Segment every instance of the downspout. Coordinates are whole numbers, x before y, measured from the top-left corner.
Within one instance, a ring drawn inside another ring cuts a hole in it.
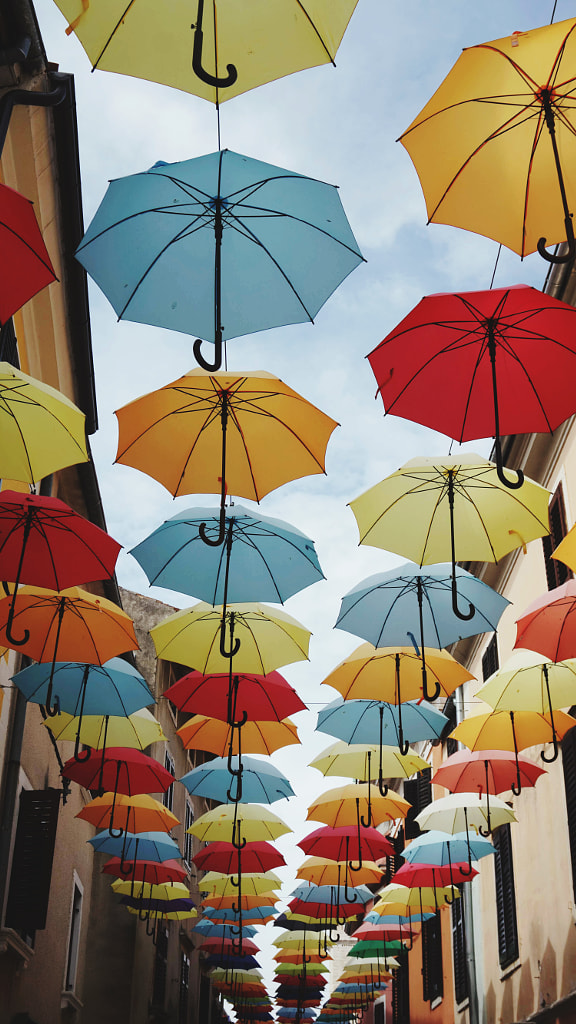
[[[479,997],[476,957],[476,939],[474,927],[473,897],[471,889],[473,882],[467,886],[466,896],[464,900],[464,925],[467,975],[469,996],[468,1001],[469,1024],[484,1024],[484,1015],[481,1011]],[[455,693],[456,699],[456,709],[457,725],[465,718],[464,700],[464,686],[460,686]]]

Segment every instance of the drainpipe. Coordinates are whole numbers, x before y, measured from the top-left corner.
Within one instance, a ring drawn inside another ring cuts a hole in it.
[[[47,92],[39,92],[32,90],[16,89],[5,92],[0,99],[0,157],[3,149],[7,134],[13,109],[17,105],[54,106],[62,102],[66,95],[66,89],[64,84],[65,76],[54,73],[49,76],[53,88]]]
[[[464,921],[466,952],[466,963],[469,997],[469,1024],[483,1024],[483,1015],[480,1010],[476,959],[473,902],[471,887],[474,883],[469,884],[464,902]],[[464,703],[464,686],[460,686],[456,692],[456,708],[457,724],[465,718]]]

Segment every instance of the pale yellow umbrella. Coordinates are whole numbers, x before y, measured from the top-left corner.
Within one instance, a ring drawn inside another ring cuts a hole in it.
[[[273,891],[282,886],[282,881],[276,873],[271,871],[264,873],[242,873],[242,891],[246,894],[252,893],[260,895],[269,894],[275,895]],[[222,896],[231,895],[237,893],[238,875],[230,875],[218,872],[207,872],[198,882],[199,891]]]
[[[406,778],[429,767],[430,763],[411,749],[404,756],[399,750],[397,745],[391,746],[372,744],[350,744],[340,740],[329,746],[310,763],[310,767],[314,767],[326,776],[340,776],[349,777],[363,781],[369,781],[378,777],[381,755],[381,775],[386,778]]]
[[[131,747],[145,750],[150,744],[166,739],[161,726],[157,719],[146,709],[142,709],[129,716],[86,715],[81,718],[62,712],[52,718],[46,719],[43,723],[52,733],[56,739],[75,741],[78,735],[80,742],[96,749],[112,747]]]
[[[262,805],[242,804],[227,804],[218,806],[199,817],[187,831],[203,842],[218,841],[231,842],[241,849],[244,840],[249,841],[269,840],[292,831],[281,819],[268,808]]]
[[[321,821],[334,828],[362,823],[367,826],[405,818],[411,809],[411,804],[401,796],[392,791],[385,796],[381,795],[377,786],[369,783],[358,783],[338,787],[325,792],[309,806],[307,820]]]

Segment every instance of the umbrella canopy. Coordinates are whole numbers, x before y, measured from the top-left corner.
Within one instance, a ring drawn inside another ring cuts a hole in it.
[[[60,709],[74,716],[104,714],[116,716],[126,716],[156,702],[144,678],[129,662],[117,657],[101,665],[72,662],[56,662],[52,673],[51,666],[44,663],[30,665],[10,678],[30,702],[46,705],[48,688],[52,677],[53,699]]]
[[[220,840],[239,844],[242,840],[253,841],[274,839],[281,835],[291,832],[290,828],[276,815],[266,807],[258,805],[249,805],[227,804],[215,808],[200,816],[187,831],[202,841]]]
[[[443,867],[447,865],[452,872],[451,879],[458,884],[471,878],[473,870],[472,860],[478,860],[486,856],[495,854],[495,848],[487,837],[467,831],[453,834],[434,829],[413,839],[403,850],[401,856],[411,864],[425,864]]]
[[[4,323],[33,296],[56,279],[55,273],[37,222],[32,202],[16,191],[1,183],[0,188],[0,277],[2,284],[0,295],[0,326]]]
[[[377,786],[367,782],[342,786],[326,791],[318,797],[308,809],[307,820],[322,821],[333,827],[355,825],[360,814],[365,825],[376,825],[405,818],[411,808],[411,804],[398,794],[391,791],[384,797],[380,794]]]
[[[402,736],[408,743],[424,739],[439,738],[449,719],[427,703],[409,702],[397,707],[377,700],[346,700],[338,699],[327,705],[318,715],[317,730],[353,744],[358,743],[383,744],[402,743]],[[407,753],[407,747],[401,753]]]
[[[184,882],[188,874],[187,870],[174,860],[169,860],[162,863],[140,859],[134,861],[129,865],[127,870],[123,870],[123,865],[120,857],[113,857],[102,867],[102,872],[119,877],[124,880],[128,877],[129,885],[132,881],[150,883],[155,885],[170,882]]]
[[[545,252],[546,237],[552,243],[574,240],[569,217],[576,204],[571,176],[563,177],[563,169],[570,168],[575,154],[572,98],[576,19],[573,19],[465,49],[446,79],[400,139],[414,161],[425,196],[429,220],[463,227],[500,242],[523,256],[536,250]]]
[[[496,435],[496,454],[501,460],[500,435],[553,430],[576,410],[576,402],[569,387],[560,384],[570,379],[576,359],[574,334],[575,308],[536,289],[522,285],[485,291],[426,296],[368,356],[387,412],[424,424],[460,441]]]
[[[197,714],[176,731],[185,749],[204,750],[220,755],[233,748],[235,734],[239,733],[239,728],[216,719]],[[246,721],[241,728],[241,739],[242,749],[252,753],[267,755],[284,746],[299,743],[296,726],[287,718],[284,722],[270,721]],[[225,766],[228,771],[230,766],[227,761]],[[243,758],[241,768],[247,762]],[[292,794],[287,792],[282,795],[288,796]],[[212,767],[214,762],[209,762]]]
[[[193,856],[192,860],[199,870],[208,870],[232,874],[238,871],[238,857],[239,851],[231,843],[219,842],[213,842]],[[272,844],[265,841],[257,841],[246,844],[241,851],[241,860],[242,870],[248,873],[259,871],[263,873],[274,867],[281,866],[286,863],[285,858]]]
[[[306,855],[321,857],[342,861],[359,860],[359,853],[368,860],[373,862],[394,854],[394,848],[390,841],[374,828],[361,825],[359,830],[356,826],[321,827],[306,836],[297,844]]]
[[[487,803],[486,795],[471,793],[456,793],[435,801],[417,815],[415,819],[422,830],[433,829],[454,834],[463,830],[475,829],[476,830],[490,828],[490,817],[492,827],[495,828],[502,824],[517,821],[514,813],[506,803],[495,796]]]
[[[242,889],[244,896],[250,893],[259,895],[270,894],[274,899],[278,897],[271,891],[280,887],[282,883],[280,877],[270,870],[264,871],[242,873]],[[231,873],[209,870],[201,880],[202,892],[210,893],[225,898],[229,896],[237,897],[237,885],[238,877]],[[215,905],[213,900],[209,901]],[[207,849],[213,844],[210,843]]]
[[[254,906],[250,900],[244,901],[243,896],[241,913],[243,925],[248,923],[263,924],[273,920],[276,913],[272,904],[267,903],[262,905],[258,902]],[[240,913],[238,905],[234,908],[208,906],[203,902],[202,911],[203,916],[212,921],[222,923],[230,922],[238,924]]]
[[[515,759],[509,752],[500,750],[458,750],[447,758],[434,773],[433,783],[448,789],[452,792],[474,792],[496,794],[509,791],[517,783],[519,771],[521,784],[525,786],[533,786],[545,770],[526,758]]]
[[[363,260],[335,186],[226,150],[169,165],[161,161],[145,171],[112,181],[75,255],[111,302],[119,318],[199,335],[217,345],[214,363],[201,362],[207,370],[221,367],[221,340],[280,326],[310,321],[341,282]]]
[[[200,602],[191,609],[175,613],[150,630],[151,635],[159,658],[193,666],[205,673],[219,673],[230,672],[231,660],[219,650],[223,629],[230,637],[230,650],[234,650],[234,640],[239,640],[239,650],[233,661],[234,671],[265,674],[282,665],[307,659],[310,634],[299,622],[281,610],[258,604],[230,604],[223,618],[223,609]]]
[[[532,711],[497,710],[486,714],[479,714],[465,719],[451,732],[451,737],[461,742],[472,750],[498,749],[508,751],[518,751],[542,743],[553,743],[564,736],[576,723],[575,719],[561,711],[555,711],[552,720],[550,715]]]
[[[143,750],[151,744],[166,738],[159,722],[146,708],[127,717],[100,715],[84,715],[82,719],[67,714],[63,712],[50,719],[46,719],[43,723],[52,733],[56,739],[75,741],[78,736],[80,742],[96,749],[105,749],[109,743],[111,747],[135,747]]]
[[[378,766],[381,754],[382,774],[384,778],[408,778],[415,773],[430,767],[429,762],[412,750],[403,756],[396,747],[373,744],[349,744],[340,740],[328,747],[310,763],[310,767],[314,767],[326,776],[330,775],[349,777],[362,781],[371,781],[378,773]]]
[[[421,863],[405,863],[394,875],[394,882],[413,888],[428,887],[436,888],[471,880],[479,873],[474,867],[470,876],[467,868],[467,864],[463,862],[457,862],[440,866],[440,865]]]
[[[153,758],[134,748],[128,747],[115,747],[111,745],[104,750],[90,750],[89,756],[80,762],[73,758],[66,762],[61,775],[78,783],[88,790],[104,790],[130,795],[146,793],[166,792],[175,781],[175,777]]]
[[[296,876],[319,885],[339,885],[346,880],[350,882],[349,864],[345,861],[339,861],[318,857],[308,857],[299,865]],[[378,884],[383,876],[383,872],[376,863],[363,860],[362,869],[355,874],[355,884]]]
[[[190,898],[190,891],[184,883],[166,883],[138,882],[134,883],[128,880],[119,880],[112,883],[111,888],[116,894],[129,895],[135,899],[150,900],[177,901],[183,898]]]
[[[166,833],[153,831],[134,834],[125,834],[121,837],[110,836],[107,830],[88,840],[96,852],[102,852],[117,856],[121,856],[124,863],[128,861],[142,859],[160,862],[177,858],[181,856],[177,843]]]
[[[358,0],[318,0],[304,9],[296,2],[270,4],[259,0],[250,8],[250,18],[242,17],[234,3],[211,0],[200,0],[192,6],[182,2],[171,6],[169,20],[160,17],[156,9],[134,4],[129,18],[121,4],[103,9],[89,5],[83,8],[71,0],[57,0],[57,5],[70,23],[67,33],[75,31],[94,68],[121,73],[171,86],[218,103],[266,83],[309,67],[332,62]]]
[[[203,541],[200,528],[204,523],[203,534],[212,539],[218,535],[221,526],[213,508],[193,508],[184,510],[165,522],[130,552],[143,568],[151,584],[168,588],[204,600],[213,605],[239,601],[262,601],[283,602],[294,594],[324,577],[319,565],[313,541],[298,530],[281,520],[257,515],[237,503],[225,510],[226,543],[221,546],[213,546]]]
[[[179,819],[163,804],[148,794],[130,796],[108,793],[92,800],[77,813],[76,817],[89,822],[99,829],[107,827],[111,835],[127,832],[135,833],[157,831],[170,832],[172,828],[179,824]]]
[[[16,480],[31,484],[65,467],[89,460],[85,436],[85,416],[68,398],[52,387],[27,375],[9,363],[0,361],[0,478],[8,480]]]
[[[244,756],[242,760],[241,781],[241,791],[238,797],[238,781],[236,785],[235,798],[245,803],[270,803],[295,795],[288,779],[273,765],[261,760]],[[180,779],[188,792],[224,803],[232,787],[228,759],[223,757],[214,759],[193,769]],[[233,766],[237,771],[239,758],[235,756],[230,760]],[[242,730],[243,742],[245,734],[245,725]]]
[[[234,676],[236,711],[237,719],[247,718],[262,721],[272,720],[281,721],[290,715],[307,708],[292,686],[275,670],[266,675],[238,674]],[[208,715],[226,722],[230,714],[231,689],[229,672],[205,675],[195,670],[183,676],[164,692],[163,696],[184,712]]]
[[[576,658],[576,644],[573,638],[576,607],[576,581],[570,579],[564,584],[549,591],[530,604],[517,621],[517,636],[515,646],[535,651],[551,661],[557,662]],[[560,545],[553,554],[559,558]],[[570,706],[574,700],[569,700],[564,706]]]

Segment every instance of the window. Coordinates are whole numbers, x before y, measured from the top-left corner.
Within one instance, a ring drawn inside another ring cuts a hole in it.
[[[9,318],[0,328],[0,361],[9,363],[18,369],[20,368],[17,340],[14,327],[13,320]]]
[[[494,634],[487,647],[482,658],[482,676],[484,682],[494,673],[499,669],[499,658],[496,633]]]
[[[187,1020],[189,980],[190,970],[190,958],[183,952],[181,952],[180,961],[179,992],[178,1015],[178,1024],[186,1024]]]
[[[21,794],[5,920],[5,926],[32,937],[35,931],[45,928],[48,908],[53,859],[61,791],[56,789],[36,790],[22,790]]]
[[[450,756],[458,750],[458,741],[450,737],[450,733],[453,731],[457,724],[456,707],[454,696],[452,694],[446,701],[444,706],[441,712],[448,718],[448,722],[443,731],[441,736],[441,740],[446,746],[446,755]]]
[[[66,991],[74,990],[76,981],[79,946],[80,939],[83,893],[80,885],[77,880],[74,885],[69,933],[67,962],[65,984]]]
[[[510,824],[505,824],[496,829],[493,834],[493,842],[496,849],[496,855],[494,859],[495,873],[498,934],[499,960],[501,968],[505,968],[518,959],[519,952],[517,926],[511,837]]]
[[[405,837],[407,841],[420,835],[420,829],[415,820],[416,816],[427,806],[432,802],[431,769],[428,768],[418,774],[415,780],[404,781],[404,797],[412,806],[405,820]]]
[[[440,914],[436,913],[433,918],[429,919],[422,924],[423,961],[423,999],[432,1003],[443,997],[443,970],[441,924]]]
[[[410,1024],[409,981],[409,975],[407,954],[397,954],[397,958],[401,966],[394,971],[394,975],[392,983],[392,1016],[393,1024]]]
[[[163,797],[163,803],[169,811],[173,811],[173,791],[174,787],[172,783],[164,794]],[[164,766],[167,771],[174,775],[175,773],[175,762],[170,752],[166,749],[165,756]]]
[[[464,1002],[469,996],[465,926],[465,886],[460,886],[461,897],[454,899],[451,909],[454,980],[454,988],[456,1005]]]
[[[549,514],[550,534],[542,538],[548,589],[551,590],[559,586],[571,578],[573,574],[567,566],[551,556],[567,532],[565,509],[563,497],[562,485],[559,484],[549,504]]]
[[[576,897],[576,730],[571,730],[561,743],[567,811],[567,822],[571,855],[573,888]]]
[[[188,831],[194,821],[194,811],[191,802],[188,800],[186,801],[185,816],[184,850],[183,853],[185,862],[189,869],[191,869],[193,853],[193,837]]]
[[[152,1002],[155,1008],[163,1009],[165,1000],[167,972],[168,946],[168,939],[169,933],[166,926],[158,924],[157,931],[157,941],[155,953]]]

